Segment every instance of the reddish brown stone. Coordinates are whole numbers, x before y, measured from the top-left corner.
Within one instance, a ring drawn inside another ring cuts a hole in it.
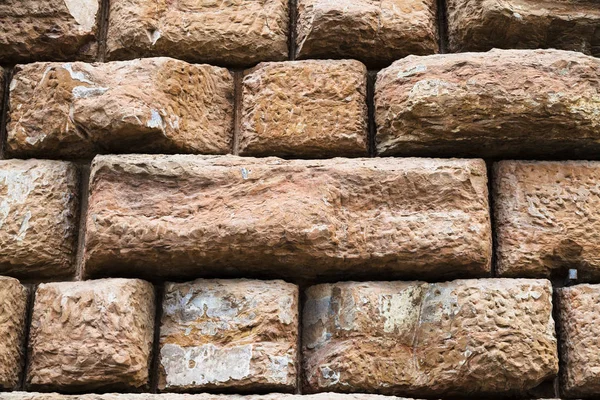
[[[151,394],[147,393],[141,394],[121,394],[115,393],[98,395],[94,394],[74,395],[65,395],[54,393],[37,393],[14,392],[10,393],[0,393],[0,400],[412,400],[403,398],[366,394],[348,394],[326,393],[307,395],[302,395],[282,394],[278,393],[263,395],[250,395],[246,396],[234,395],[198,394]]]
[[[12,390],[17,389],[20,381],[23,364],[23,348],[25,336],[26,313],[28,292],[26,288],[20,284],[18,280],[11,278],[0,276],[0,390]]]

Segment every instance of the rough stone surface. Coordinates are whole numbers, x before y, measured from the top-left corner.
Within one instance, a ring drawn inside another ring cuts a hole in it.
[[[71,276],[76,272],[74,263],[77,231],[79,179],[76,167],[69,162],[40,160],[0,160],[0,274],[9,275],[27,279],[60,278]]]
[[[406,394],[420,396],[480,395],[518,392],[531,388],[552,377],[558,372],[557,346],[552,311],[552,287],[548,280],[480,279],[431,284],[416,282],[349,282],[317,285],[308,289],[303,318],[303,352],[304,386],[307,391],[373,392],[385,394]]]
[[[161,277],[205,276],[284,277],[313,279],[320,276],[417,276],[435,278],[448,276],[477,277],[490,275],[491,243],[486,170],[483,160],[383,159],[283,160],[275,158],[260,159],[229,156],[129,156],[97,156],[92,165],[85,254],[85,271],[88,276],[123,275]]]
[[[96,36],[98,31],[97,22],[100,12],[100,0],[1,0],[0,6],[0,62],[5,63],[27,62],[41,60],[91,60],[96,56],[97,50]]]
[[[328,158],[336,156],[368,156],[368,122],[366,97],[367,85],[367,71],[365,66],[357,61],[310,60],[289,62],[262,63],[247,73],[243,81],[242,116],[239,149],[240,154],[258,156],[270,155],[315,158]]]
[[[554,48],[577,51],[600,57],[600,8],[597,0],[549,0],[541,2],[536,0],[448,0],[448,13],[449,44],[452,52],[477,51],[485,51],[495,48]]]
[[[28,293],[26,288],[20,284],[18,280],[11,278],[0,276],[0,370],[0,390],[10,390],[17,389],[20,380],[23,363],[23,348],[25,336],[25,323]]]
[[[597,157],[600,150],[600,60],[579,53],[556,50],[494,50],[484,53],[446,54],[420,57],[410,56],[395,63],[378,74],[375,92],[375,119],[378,127],[376,141],[379,155],[469,156],[486,157],[516,157],[551,156]]]
[[[142,280],[106,279],[105,280],[51,283],[40,284],[36,292],[30,331],[27,378],[26,387],[31,390],[71,392],[120,390],[124,391],[146,389],[149,382],[149,369],[153,337],[155,310],[155,297],[152,285]]]
[[[568,268],[578,269],[578,278],[583,281],[600,280],[600,257],[598,253],[600,204],[600,162],[572,161],[552,162],[502,161],[494,165],[494,186],[497,245],[497,271],[501,276],[514,277],[557,277],[566,278]]]
[[[159,389],[174,391],[186,390],[234,389],[238,391],[274,391],[283,392],[295,390],[297,377],[298,335],[298,286],[281,281],[234,280],[197,280],[189,283],[170,283],[166,284],[160,335],[159,378]]]
[[[304,395],[282,394],[278,393],[263,395],[249,395],[245,396],[239,395],[193,394],[176,394],[172,393],[160,394],[117,394],[113,393],[96,395],[92,394],[76,395],[65,395],[54,393],[11,392],[5,393],[0,393],[0,400],[412,400],[404,398],[367,394],[352,394],[324,393],[308,395]]]
[[[585,284],[558,289],[559,320],[560,324],[561,366],[561,388],[569,398],[587,397],[596,395],[600,390],[600,345],[597,339],[600,333],[600,326],[597,319],[600,315],[600,285],[591,285]]]
[[[288,37],[289,13],[287,0],[259,0],[255,1],[235,0],[219,2],[189,0],[157,2],[153,0],[111,0],[107,47],[109,59],[121,59],[145,56],[170,56],[194,62],[204,62],[217,65],[248,66],[261,61],[279,61],[286,60],[288,55]]]
[[[298,58],[342,58],[357,59],[372,67],[386,66],[396,60],[411,54],[423,55],[436,53],[438,49],[436,13],[436,0],[298,0],[297,5],[298,15],[296,33],[296,54]]]
[[[20,157],[70,158],[91,157],[97,153],[116,152],[164,152],[222,154],[230,152],[233,132],[233,77],[227,69],[205,65],[195,65],[168,58],[156,58],[99,64],[73,63],[40,63],[18,66],[10,87],[10,108],[8,128],[7,153]]]

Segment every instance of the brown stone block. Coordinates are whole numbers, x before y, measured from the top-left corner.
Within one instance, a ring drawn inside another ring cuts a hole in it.
[[[245,396],[237,395],[197,394],[176,394],[172,393],[154,394],[121,394],[115,393],[98,395],[94,394],[72,395],[65,395],[54,393],[38,393],[18,392],[0,393],[0,400],[412,400],[404,398],[377,395],[363,394],[350,394],[324,393],[308,395],[302,395],[284,394],[276,393],[264,395],[249,395]]]
[[[11,278],[0,276],[0,390],[16,390],[20,382],[23,363],[23,350],[25,335],[25,327],[26,311],[28,300],[28,292],[26,288],[20,284],[18,280]]]

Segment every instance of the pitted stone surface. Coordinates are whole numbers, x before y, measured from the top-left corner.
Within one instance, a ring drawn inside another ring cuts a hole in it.
[[[380,155],[395,155],[503,157],[516,157],[551,156],[597,157],[600,150],[600,59],[573,52],[554,50],[493,50],[485,53],[446,54],[420,57],[410,56],[379,72],[375,89],[375,116],[377,127],[377,149]]]
[[[196,65],[168,58],[155,58],[102,64],[70,63],[40,63],[18,66],[10,87],[10,107],[7,140],[7,153],[20,157],[68,158],[91,157],[97,153],[116,152],[144,152],[224,154],[230,152],[233,132],[233,77],[227,69],[205,65]]]
[[[558,289],[559,320],[560,324],[561,368],[561,387],[568,398],[579,398],[597,395],[600,390],[600,345],[597,339],[600,334],[600,327],[598,320],[600,313],[600,285],[582,284]]]
[[[480,279],[431,284],[418,282],[347,282],[317,285],[308,289],[303,318],[303,352],[304,386],[307,391],[374,392],[385,394],[408,394],[418,396],[480,395],[522,391],[536,386],[558,373],[558,359],[552,308],[552,287],[548,280]]]
[[[298,349],[298,286],[281,281],[234,280],[199,280],[188,283],[170,283],[166,284],[160,335],[159,376],[159,389],[171,391],[221,389],[229,388],[241,391],[268,391],[287,392],[295,390]]]
[[[27,62],[42,60],[91,60],[96,56],[97,50],[96,36],[98,32],[97,20],[100,13],[100,0],[1,0],[0,6],[0,62],[7,63]]]
[[[324,393],[308,395],[304,395],[282,394],[278,393],[263,395],[220,395],[201,393],[203,394],[177,394],[173,393],[155,394],[115,394],[117,393],[103,394],[65,395],[54,393],[9,392],[5,393],[0,392],[0,400],[410,400],[412,399],[368,394],[352,394]]]
[[[40,160],[0,160],[0,274],[30,279],[57,278],[72,276],[75,271],[74,263],[77,231],[79,179],[76,167],[69,162]]]
[[[30,331],[26,387],[30,390],[57,391],[65,392],[126,391],[148,389],[155,311],[155,298],[153,286],[146,281],[122,279],[105,279],[104,280],[50,283],[40,284],[36,292]]]
[[[23,358],[24,354],[23,350],[25,335],[26,313],[28,293],[27,289],[16,279],[0,276],[0,390],[12,390],[17,389],[19,384],[24,360]]]
[[[297,5],[298,18],[296,32],[297,58],[344,58],[361,60],[370,67],[386,66],[394,61],[411,54],[423,55],[436,53],[438,49],[436,18],[436,0],[298,0]]]
[[[88,276],[127,275],[159,277],[168,276],[206,276],[217,273],[221,276],[315,278],[325,276],[366,276],[477,277],[490,275],[491,239],[487,187],[486,166],[482,160],[402,159],[393,158],[379,159],[285,160],[274,158],[261,159],[229,156],[170,156],[124,155],[120,156],[97,156],[92,165],[85,254],[85,271]]]
[[[289,10],[287,0],[259,0],[253,1],[237,0],[219,2],[188,0],[161,2],[150,0],[111,0],[107,46],[109,59],[126,59],[147,56],[168,56],[195,62],[204,62],[218,65],[249,66],[261,61],[281,61],[287,59],[288,53]]]
[[[365,66],[357,61],[310,60],[289,62],[262,63],[247,73],[243,81],[242,115],[239,151],[241,155],[262,156],[285,156],[315,158],[329,158],[337,156],[368,156],[368,124],[366,95],[367,85],[367,71]]]
[[[568,268],[578,269],[578,278],[581,282],[600,280],[600,256],[597,249],[600,238],[600,166],[600,162],[573,161],[553,162],[502,161],[494,166],[494,186],[497,245],[497,271],[501,276],[514,277],[557,277],[566,278]]]
[[[449,44],[452,52],[477,51],[485,51],[495,48],[553,48],[577,51],[598,56],[600,55],[600,8],[597,0],[549,0],[541,2],[536,0],[448,0],[448,12]]]

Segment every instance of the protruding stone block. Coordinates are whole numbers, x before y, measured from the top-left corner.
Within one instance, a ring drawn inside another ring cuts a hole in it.
[[[436,0],[393,0],[389,1],[367,0],[298,0],[297,5],[296,54],[298,58],[340,58],[357,59],[372,67],[386,66],[394,61],[411,54],[423,55],[437,53],[438,47],[436,13]]]
[[[168,56],[194,62],[202,62],[219,65],[234,66],[249,66],[262,61],[281,61],[287,59],[288,53],[289,9],[287,0],[270,0],[252,1],[236,0],[224,2],[172,1],[158,3],[153,0],[111,0],[107,43],[108,57],[113,60],[150,56]]]
[[[0,273],[26,279],[61,278],[73,276],[75,269],[76,234],[77,236],[79,178],[77,168],[71,163],[59,161],[35,160],[0,160]]]
[[[491,238],[485,163],[481,160],[403,159],[392,158],[380,159],[286,160],[275,158],[258,158],[167,155],[97,156],[92,165],[85,254],[85,271],[88,276],[127,275],[158,277],[176,277],[201,276],[284,277],[313,280],[318,277],[361,276],[417,276],[435,278],[450,276],[473,277],[490,276]]]
[[[366,93],[367,89],[367,71],[365,66],[357,61],[310,60],[304,61],[269,63],[262,63],[247,73],[243,81],[243,96],[242,115],[239,151],[241,155],[262,156],[283,156],[313,158],[329,158],[337,156],[368,156],[368,123]]]
[[[557,346],[552,311],[552,286],[548,280],[510,279],[482,279],[430,284],[417,282],[347,282],[317,285],[308,289],[303,318],[303,350],[304,386],[307,391],[365,392],[422,396],[481,395],[520,392],[538,385],[558,372]]]
[[[148,388],[155,313],[155,298],[153,286],[146,281],[122,279],[105,279],[103,280],[40,284],[36,292],[29,341],[28,370],[26,384],[28,390],[71,392],[116,391],[134,391]]]
[[[0,276],[0,390],[12,390],[17,389],[20,382],[24,360],[23,358],[24,354],[23,350],[25,337],[26,311],[28,299],[28,292],[26,288],[20,284],[18,280],[11,278]]]
[[[246,392],[290,392],[296,389],[299,326],[298,321],[298,286],[281,281],[230,280],[197,280],[189,283],[170,283],[166,285],[160,334],[159,389],[169,391],[195,391],[225,389]]]
[[[154,58],[100,64],[72,63],[40,63],[18,66],[11,84],[7,150],[11,155],[19,157],[70,158],[93,157],[96,153],[117,152],[143,152],[227,154],[231,149],[233,130],[233,77],[227,69],[205,65],[196,65],[168,58]]]
[[[101,394],[65,395],[54,393],[8,392],[4,393],[0,392],[0,400],[412,400],[404,398],[366,394],[349,394],[327,393],[308,395],[298,395],[277,393],[264,395],[249,395],[245,396],[235,395],[222,395],[202,393],[203,394],[177,394],[173,393],[153,394],[146,393],[142,394],[121,394],[117,393]]]
[[[375,116],[377,127],[376,145],[380,155],[400,155],[513,158],[522,157],[597,157],[600,150],[600,115],[597,111],[600,106],[600,59],[573,52],[554,50],[493,50],[485,53],[446,54],[420,57],[410,56],[379,72],[375,89]]]

